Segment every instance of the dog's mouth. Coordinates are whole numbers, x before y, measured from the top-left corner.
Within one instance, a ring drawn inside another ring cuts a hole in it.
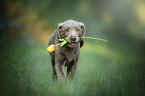
[[[65,39],[68,41],[66,45],[67,46],[71,48],[73,48],[77,46],[79,42],[78,40],[69,40]]]
[[[77,43],[68,43],[67,46],[70,47],[76,47]]]

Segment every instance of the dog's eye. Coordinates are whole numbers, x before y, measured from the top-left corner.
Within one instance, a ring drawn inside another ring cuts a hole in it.
[[[80,31],[80,29],[76,29],[76,31]]]
[[[81,31],[79,34],[79,37],[83,36],[82,35]]]
[[[69,30],[67,29],[65,29],[65,32],[69,32]]]

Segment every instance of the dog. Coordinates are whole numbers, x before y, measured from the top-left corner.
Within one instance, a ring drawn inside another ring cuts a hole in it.
[[[67,77],[68,78],[72,80],[73,80],[74,74],[76,70],[78,62],[78,60],[80,56],[80,48],[83,46],[84,42],[84,40],[80,38],[83,37],[84,37],[86,33],[86,29],[84,24],[82,22],[78,22],[73,20],[68,20],[62,23],[59,23],[57,28],[51,36],[49,41],[48,46],[52,44],[57,44],[62,42],[57,40],[62,38],[67,40],[69,42],[62,47],[58,46],[57,47],[55,51],[50,53],[52,66],[52,73],[53,79],[63,79]],[[65,67],[67,67],[67,75],[65,72]]]

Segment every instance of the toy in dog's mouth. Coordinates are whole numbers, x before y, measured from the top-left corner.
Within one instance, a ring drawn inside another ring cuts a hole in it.
[[[66,43],[66,46],[74,48],[72,47],[76,47],[78,42],[73,42],[69,43],[66,39],[59,39],[57,40],[62,42],[56,45],[52,44],[47,48],[47,50],[49,53],[55,51],[57,46],[63,47]],[[103,39],[91,37],[81,37],[84,38],[93,39],[102,41],[107,42],[109,41]]]

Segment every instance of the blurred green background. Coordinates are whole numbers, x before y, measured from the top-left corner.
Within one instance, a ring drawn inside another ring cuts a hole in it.
[[[145,94],[145,48],[145,0],[40,0],[1,0],[0,3],[0,96],[60,96],[89,96],[87,95],[94,96],[144,96]],[[81,50],[81,54],[78,65],[76,73],[73,82],[67,80],[66,84],[58,81],[54,82],[51,76],[51,69],[50,56],[46,50],[49,38],[54,31],[57,27],[58,23],[64,22],[69,19],[71,19],[82,22],[85,24],[87,31],[86,36],[95,37],[104,39],[108,40],[108,43],[92,40],[85,39],[85,43]]]

